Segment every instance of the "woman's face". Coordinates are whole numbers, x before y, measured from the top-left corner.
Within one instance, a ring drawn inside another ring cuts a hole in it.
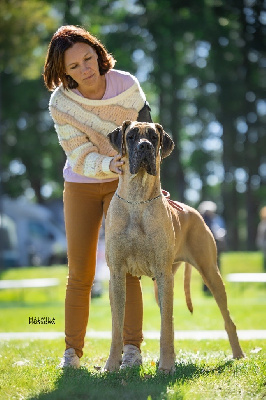
[[[65,73],[68,75],[78,83],[79,89],[86,89],[86,87],[91,87],[96,84],[100,76],[98,62],[98,56],[95,50],[88,44],[81,42],[76,43],[70,48],[66,50],[64,55]]]

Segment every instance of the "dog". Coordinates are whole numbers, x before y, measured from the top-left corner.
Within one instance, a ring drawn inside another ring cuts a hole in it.
[[[217,264],[217,253],[215,241],[211,232],[198,212],[187,205],[170,201],[162,194],[160,179],[160,168],[161,160],[170,155],[174,146],[172,139],[163,129],[161,125],[154,123],[124,121],[123,125],[112,132],[108,135],[111,145],[121,154],[124,161],[123,172],[119,177],[118,187],[110,203],[106,219],[106,258],[110,271],[110,300],[112,315],[112,339],[109,357],[105,366],[106,371],[116,371],[120,368],[123,343],[123,333],[126,287],[126,273],[137,276],[145,275],[155,279],[157,284],[161,319],[160,356],[158,370],[167,373],[172,373],[175,368],[173,306],[174,274],[180,264],[185,261],[185,291],[188,308],[192,311],[189,285],[191,270],[191,265],[197,269],[216,300],[224,320],[226,329],[234,358],[243,358],[244,354],[240,346],[235,325],[230,316],[227,306],[227,298],[224,285]]]

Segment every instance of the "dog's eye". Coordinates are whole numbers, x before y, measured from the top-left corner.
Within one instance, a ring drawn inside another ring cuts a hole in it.
[[[157,141],[158,137],[156,132],[152,129],[149,129],[148,132],[149,136],[149,140],[153,142]]]
[[[127,133],[127,140],[131,141],[136,139],[136,135],[138,135],[139,129],[136,127],[132,129]]]
[[[130,140],[130,141],[135,139],[136,138],[137,130],[135,129],[133,129],[129,131],[127,135],[127,139]]]

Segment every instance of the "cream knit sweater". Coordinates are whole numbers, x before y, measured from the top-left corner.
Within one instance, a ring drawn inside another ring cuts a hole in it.
[[[106,135],[122,124],[123,120],[136,120],[139,112],[144,107],[145,96],[137,80],[131,87],[122,93],[112,98],[104,100],[92,100],[82,97],[70,90],[66,90],[61,86],[55,90],[51,96],[49,107],[50,112],[53,119],[60,144],[64,150],[73,171],[81,175],[101,180],[117,178],[117,175],[109,170],[110,161],[116,152],[111,146]]]

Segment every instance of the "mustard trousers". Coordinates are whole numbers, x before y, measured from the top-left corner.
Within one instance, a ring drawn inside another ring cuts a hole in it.
[[[91,288],[94,280],[96,265],[96,256],[99,232],[103,216],[106,215],[112,197],[117,187],[118,181],[101,183],[79,183],[65,182],[63,200],[64,198],[64,211],[68,252],[68,263],[69,271],[66,289],[65,308],[65,335],[66,349],[73,347],[80,358],[83,354],[84,340],[89,317],[90,299]],[[126,275],[126,297],[124,331],[124,344],[132,344],[140,348],[143,337],[142,329],[143,313],[142,293],[139,279],[128,274]]]

